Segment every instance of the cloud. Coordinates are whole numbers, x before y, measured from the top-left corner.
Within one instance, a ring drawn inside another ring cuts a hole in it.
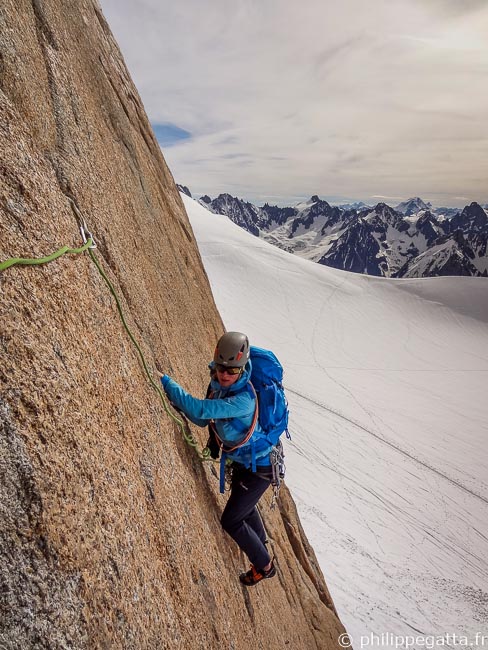
[[[398,200],[400,201],[405,200],[406,197],[394,196],[377,195],[373,195],[369,198],[381,199],[388,200]]]
[[[488,160],[486,154],[488,92],[485,81],[488,70],[488,4],[479,2],[389,0],[348,0],[341,4],[312,0],[300,4],[290,0],[217,0],[164,3],[154,0],[135,3],[125,0],[102,0],[102,7],[118,41],[153,124],[172,125],[192,135],[162,148],[176,180],[189,186],[194,194],[228,191],[252,200],[269,194],[284,197],[319,194],[364,199],[375,194],[402,196],[420,195],[426,200],[435,195],[444,202],[466,194],[473,200],[487,201]]]
[[[415,0],[420,3],[425,7],[429,7],[439,12],[449,15],[454,15],[456,16],[464,14],[470,14],[486,7],[486,0]]]

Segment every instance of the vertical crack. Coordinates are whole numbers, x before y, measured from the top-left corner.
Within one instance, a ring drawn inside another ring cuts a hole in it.
[[[44,5],[42,0],[31,0],[35,19],[36,33],[44,61],[54,117],[56,132],[56,145],[63,150],[65,141],[63,124],[61,117],[63,112],[58,89],[51,58],[51,51],[58,52],[60,48],[55,36],[50,26],[45,12]]]

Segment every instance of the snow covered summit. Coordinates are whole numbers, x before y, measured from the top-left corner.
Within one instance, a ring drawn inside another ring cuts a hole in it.
[[[414,197],[402,202],[395,207],[397,211],[402,213],[407,216],[417,214],[421,211],[425,210],[429,210],[433,207],[431,203],[426,203],[419,197]]]

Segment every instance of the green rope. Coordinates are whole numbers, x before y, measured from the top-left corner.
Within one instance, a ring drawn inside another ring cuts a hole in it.
[[[3,262],[0,262],[0,272],[14,265],[38,265],[50,262],[60,257],[65,254],[78,254],[82,253],[88,249],[93,245],[93,241],[90,237],[83,246],[79,248],[71,248],[67,246],[64,246],[50,255],[42,258],[10,258]]]
[[[80,254],[88,250],[90,256],[108,287],[115,300],[118,311],[124,327],[137,350],[145,372],[150,383],[154,390],[158,393],[165,411],[173,421],[177,424],[181,431],[184,439],[189,445],[195,449],[200,459],[205,461],[210,460],[210,451],[207,447],[200,453],[197,448],[198,444],[190,430],[187,422],[184,416],[180,419],[171,412],[166,399],[161,388],[154,380],[148,368],[145,358],[139,345],[126,322],[119,299],[112,284],[105,273],[92,250],[94,242],[92,237],[88,237],[86,243],[79,248],[72,248],[64,246],[50,255],[40,258],[10,258],[0,263],[0,272],[5,270],[15,265],[39,265],[51,262],[65,254]]]

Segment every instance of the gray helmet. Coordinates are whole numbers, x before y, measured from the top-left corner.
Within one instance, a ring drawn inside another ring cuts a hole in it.
[[[231,367],[244,367],[249,359],[250,349],[248,337],[244,334],[239,332],[228,332],[219,339],[214,355],[214,362],[221,365]]]

